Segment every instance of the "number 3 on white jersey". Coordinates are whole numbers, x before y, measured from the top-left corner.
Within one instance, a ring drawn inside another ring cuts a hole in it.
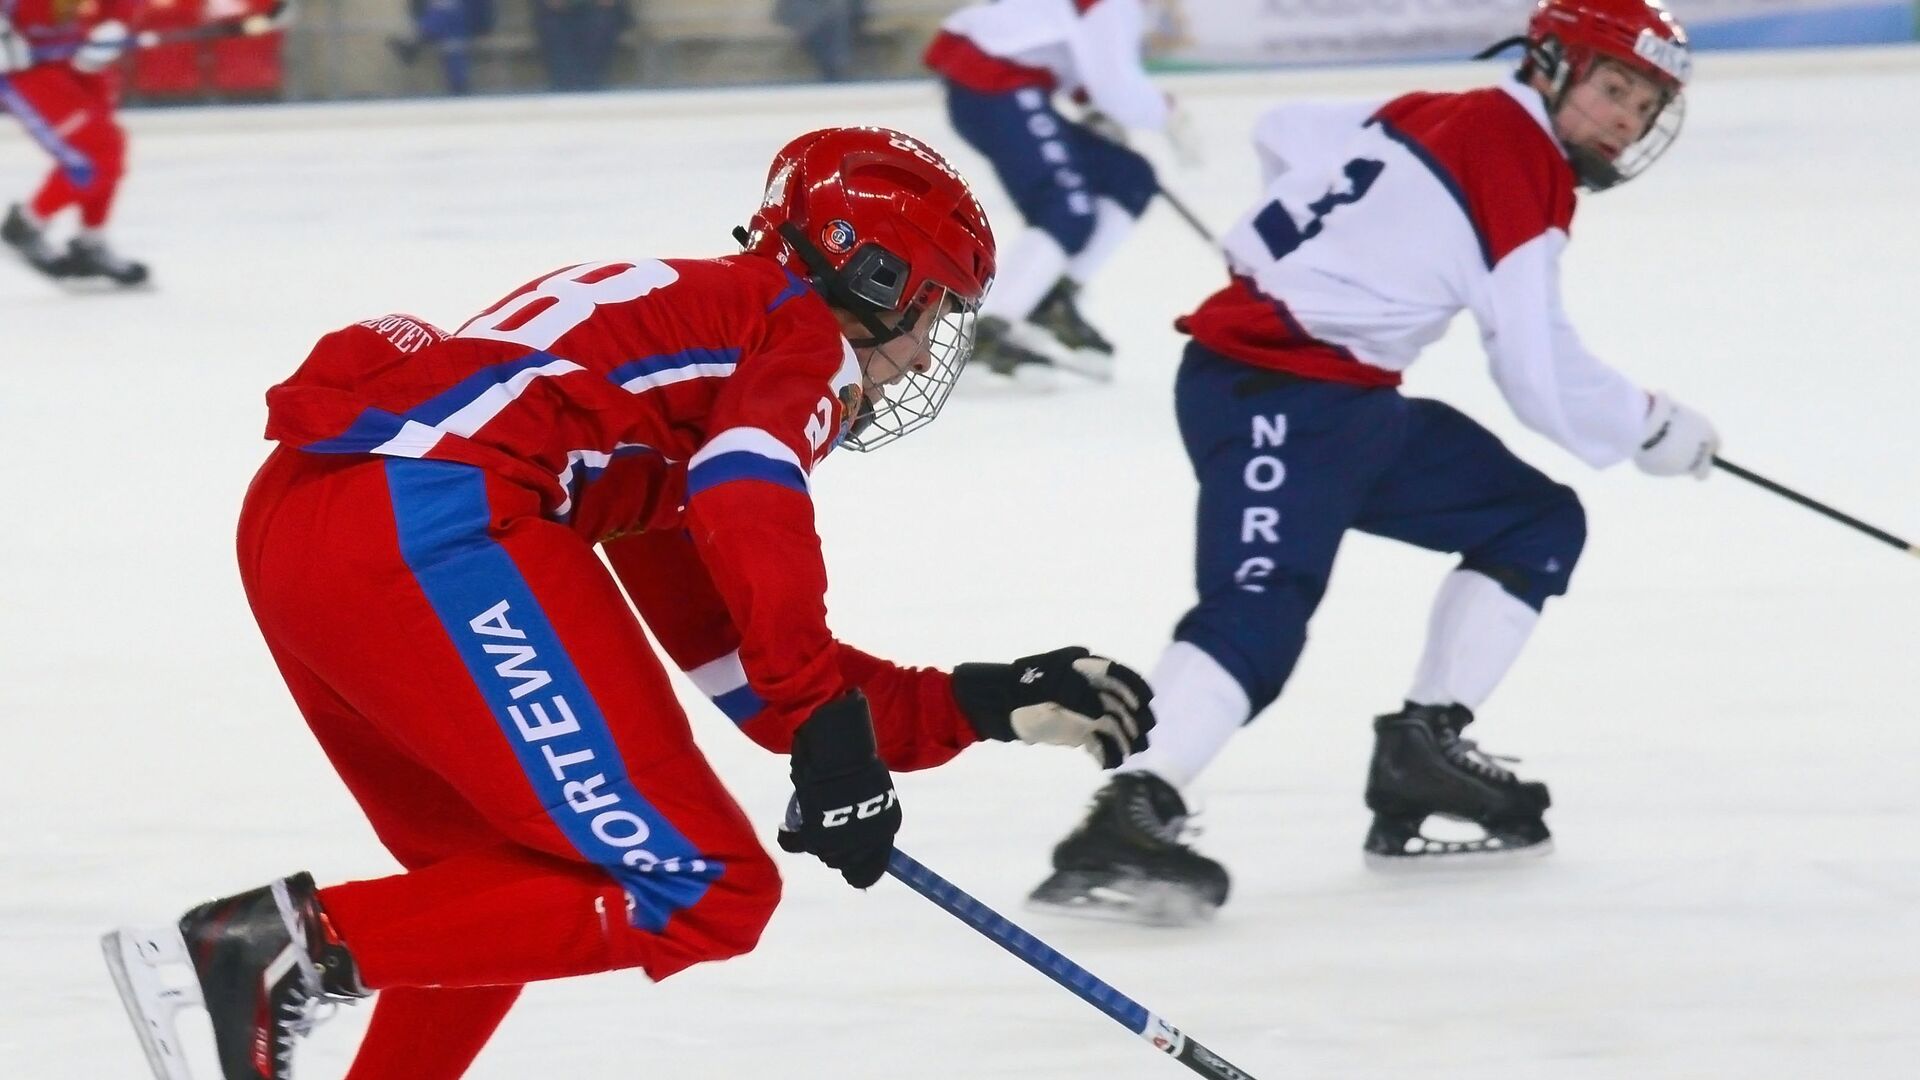
[[[526,291],[512,297],[462,326],[455,336],[513,342],[535,350],[545,350],[592,315],[597,305],[632,301],[678,280],[676,271],[661,261],[652,260],[634,264],[611,262],[581,264],[554,273]]]

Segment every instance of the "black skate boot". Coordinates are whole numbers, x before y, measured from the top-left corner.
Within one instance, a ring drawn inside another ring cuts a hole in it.
[[[1541,816],[1551,803],[1545,784],[1520,780],[1498,762],[1516,760],[1487,754],[1459,733],[1474,717],[1465,706],[1431,706],[1408,703],[1402,711],[1375,719],[1376,742],[1366,792],[1366,804],[1376,814],[1364,844],[1369,864],[1379,868],[1437,864],[1476,857],[1547,854],[1552,850],[1550,834]],[[1431,814],[1477,824],[1486,835],[1476,839],[1444,840],[1423,836],[1421,826]]]
[[[1069,278],[1061,277],[1025,321],[1044,330],[1069,351],[1069,355],[1056,363],[1089,377],[1105,381],[1112,379],[1114,346],[1087,321],[1077,307],[1078,285]]]
[[[149,276],[148,268],[142,263],[127,259],[115,253],[102,237],[82,235],[71,240],[66,254],[61,261],[61,275],[70,278],[104,278],[122,286],[135,286],[145,283]]]
[[[1054,358],[1031,346],[1038,343],[1022,340],[1035,332],[1029,330],[1024,334],[1005,319],[995,316],[983,316],[976,321],[975,345],[970,365],[981,364],[998,375],[1020,378],[1040,373],[1043,380],[1048,379],[1055,364]]]
[[[65,276],[65,258],[53,249],[46,239],[43,230],[30,222],[18,204],[10,206],[4,220],[0,222],[0,241],[15,251],[34,269],[50,277],[60,278]]]
[[[1188,812],[1179,792],[1164,780],[1146,771],[1115,774],[1096,794],[1086,818],[1053,852],[1054,873],[1031,893],[1028,907],[1084,917],[1113,919],[1164,926],[1193,924],[1210,918],[1226,899],[1230,885],[1226,868],[1180,842]]]
[[[293,1045],[329,1014],[331,1006],[368,997],[345,947],[333,932],[308,873],[301,873],[266,886],[193,908],[173,927],[144,931],[122,929],[102,938],[107,961],[158,1080],[193,1080],[173,1022],[178,1009],[202,1004],[211,1018],[223,1080],[289,1080]]]

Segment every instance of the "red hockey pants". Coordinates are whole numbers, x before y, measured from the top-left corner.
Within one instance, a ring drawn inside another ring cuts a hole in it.
[[[107,76],[80,74],[64,63],[48,63],[0,79],[0,104],[20,121],[29,135],[55,159],[55,165],[30,203],[33,213],[44,220],[71,205],[78,204],[83,225],[91,229],[106,225],[124,168],[127,138],[114,116],[115,92]]]
[[[322,889],[321,900],[369,986],[383,992],[350,1080],[437,1080],[461,1075],[525,982],[637,966],[657,980],[698,962],[737,955],[753,948],[780,895],[778,875],[748,821],[696,748],[665,672],[613,578],[586,541],[540,515],[535,494],[465,465],[397,459],[323,457],[277,449],[252,483],[240,522],[238,550],[245,589],[266,640],[312,732],[405,873]]]

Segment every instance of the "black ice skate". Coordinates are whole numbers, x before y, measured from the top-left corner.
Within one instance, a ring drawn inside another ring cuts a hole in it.
[[[1189,813],[1180,795],[1170,784],[1149,772],[1118,773],[1096,794],[1086,819],[1053,850],[1054,873],[1029,896],[1029,907],[1083,917],[1121,920],[1160,926],[1185,925],[1206,920],[1225,902],[1230,884],[1224,866],[1194,851],[1180,840]]]
[[[20,205],[12,205],[0,225],[0,241],[18,253],[30,267],[50,277],[60,278],[65,276],[65,257],[54,250],[45,237],[43,230],[29,221]]]
[[[70,240],[67,252],[60,262],[60,275],[70,279],[105,279],[122,286],[136,286],[145,283],[149,276],[148,268],[142,263],[127,259],[112,251],[103,238],[83,235]]]
[[[174,1023],[177,1011],[196,1004],[204,1007],[211,1019],[223,1080],[289,1080],[293,1042],[309,1033],[333,1005],[367,997],[346,948],[333,933],[309,874],[301,873],[266,886],[193,908],[173,926],[144,930],[122,928],[101,939],[108,965],[157,1080],[212,1080],[192,1072]]]
[[[1025,321],[1049,333],[1068,353],[1055,363],[1096,380],[1109,381],[1113,374],[1114,345],[1087,321],[1076,305],[1080,287],[1069,278],[1061,277]]]
[[[1046,335],[1031,326],[1016,326],[997,316],[983,316],[977,320],[975,346],[969,366],[980,365],[998,375],[1044,385],[1050,383],[1056,359],[1046,351]]]
[[[1377,868],[1448,864],[1500,856],[1541,855],[1552,851],[1550,834],[1541,816],[1551,803],[1547,788],[1543,783],[1519,780],[1498,762],[1515,760],[1487,754],[1459,733],[1474,717],[1464,706],[1427,706],[1408,703],[1402,711],[1375,718],[1376,742],[1366,792],[1366,803],[1376,816],[1364,843],[1368,863]],[[1442,840],[1423,835],[1421,827],[1431,814],[1477,824],[1485,835],[1476,839]]]

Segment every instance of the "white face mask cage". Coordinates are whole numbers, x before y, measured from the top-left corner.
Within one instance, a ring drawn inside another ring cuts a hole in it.
[[[962,303],[941,286],[931,285],[902,321],[912,328],[866,351],[861,364],[864,378],[862,400],[840,445],[865,453],[891,442],[931,422],[944,405],[974,349],[976,312],[973,305]]]
[[[1670,97],[1648,125],[1644,134],[1611,162],[1587,149],[1568,147],[1569,158],[1582,185],[1592,191],[1601,191],[1629,180],[1643,172],[1669,149],[1680,132],[1686,111],[1684,94],[1677,93]]]
[[[1589,149],[1568,145],[1566,150],[1577,179],[1583,188],[1597,192],[1616,186],[1642,173],[1669,149],[1681,130],[1686,109],[1683,91],[1676,89],[1663,103],[1640,137],[1611,160]],[[1558,40],[1550,38],[1528,48],[1528,62],[1545,74],[1550,84],[1547,100],[1549,111],[1555,113],[1567,105],[1575,65],[1568,60]],[[1602,55],[1588,60],[1582,80],[1592,79],[1601,64],[1618,62]]]

